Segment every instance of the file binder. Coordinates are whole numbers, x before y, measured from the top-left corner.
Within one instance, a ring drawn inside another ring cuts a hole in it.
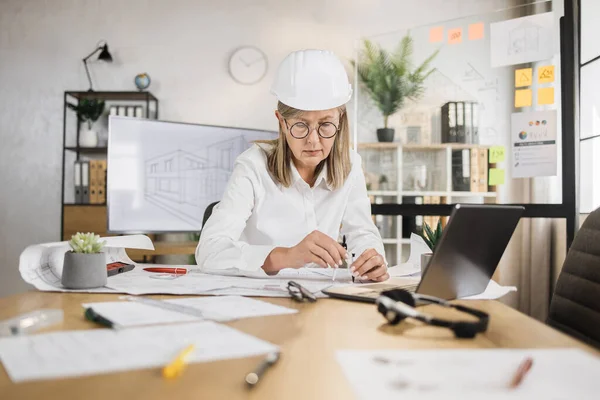
[[[90,199],[89,204],[98,204],[98,193],[97,170],[97,160],[90,160],[89,163],[89,193]]]
[[[107,160],[97,160],[97,164],[98,166],[96,171],[97,175],[98,200],[98,204],[106,204],[106,178]]]
[[[82,197],[82,203],[85,204],[89,204],[90,199],[89,192],[89,162],[87,161],[82,161],[81,164],[81,175]]]
[[[470,153],[471,153],[470,161],[471,165],[471,175],[470,192],[479,192],[480,181],[479,160],[479,149],[473,148]]]
[[[488,148],[480,148],[479,151],[479,159],[478,163],[479,163],[478,167],[479,171],[479,185],[478,192],[488,192]]]
[[[469,143],[469,144],[473,143],[473,134],[472,113],[472,109],[473,103],[469,102],[464,102],[464,121],[465,143]]]
[[[441,118],[442,120],[442,143],[457,143],[456,120],[456,102],[448,102],[442,106]]]
[[[76,204],[81,204],[83,201],[81,181],[82,181],[82,167],[80,161],[75,161],[74,166],[73,174],[74,186],[74,195],[75,193],[74,202]]]
[[[467,143],[465,137],[465,102],[456,102],[456,143]]]
[[[472,132],[471,139],[473,144],[479,144],[479,107],[478,103],[472,103],[472,110],[471,114],[472,120],[471,118]]]
[[[471,181],[470,153],[469,149],[463,149],[461,150],[452,150],[452,163],[451,167],[452,181],[452,191],[470,191]]]

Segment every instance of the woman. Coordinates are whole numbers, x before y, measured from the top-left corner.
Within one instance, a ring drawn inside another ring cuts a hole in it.
[[[349,148],[349,128],[345,105],[350,99],[352,92],[344,67],[334,54],[328,51],[306,50],[292,53],[280,64],[272,90],[279,100],[275,114],[279,124],[279,137],[275,140],[256,144],[238,157],[223,197],[204,226],[196,252],[197,263],[204,268],[236,268],[248,270],[263,270],[271,276],[284,268],[299,268],[311,263],[324,267],[340,267],[350,252],[356,255],[350,267],[351,273],[361,280],[383,281],[389,278],[381,237],[372,220],[360,156]],[[338,241],[342,236],[346,237],[348,250],[341,246]]]

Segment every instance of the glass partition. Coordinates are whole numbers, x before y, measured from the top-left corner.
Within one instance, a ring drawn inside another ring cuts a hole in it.
[[[353,145],[362,157],[368,193],[373,204],[450,204],[463,203],[508,204],[562,204],[561,126],[560,103],[561,95],[559,41],[559,19],[563,10],[552,11],[552,1],[539,1],[525,5],[484,14],[401,30],[365,38],[356,44],[354,119]],[[433,227],[447,218],[428,215],[373,215],[383,236],[390,265],[405,261],[410,234],[421,232],[425,223]]]

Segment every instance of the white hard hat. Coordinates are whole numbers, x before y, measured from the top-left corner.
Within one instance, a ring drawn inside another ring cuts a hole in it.
[[[348,102],[352,94],[352,88],[343,65],[332,51],[319,50],[303,50],[290,53],[279,66],[270,92],[275,94],[280,101],[288,106],[301,110],[309,111],[330,109],[338,107]]]

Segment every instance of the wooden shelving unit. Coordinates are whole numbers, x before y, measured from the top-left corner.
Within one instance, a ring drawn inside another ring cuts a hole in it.
[[[64,92],[63,109],[62,193],[61,198],[61,240],[68,240],[74,234],[78,232],[93,232],[102,236],[111,236],[107,231],[107,208],[106,203],[98,204],[90,204],[76,203],[74,197],[73,162],[92,159],[105,159],[108,149],[105,144],[95,147],[79,147],[80,124],[77,120],[75,112],[68,108],[67,103],[77,104],[84,99],[90,99],[102,100],[106,102],[105,113],[108,114],[110,105],[129,105],[142,106],[144,113],[144,118],[158,119],[159,105],[158,99],[151,93],[143,91],[66,91]],[[141,260],[145,257],[164,253],[159,243],[154,243],[157,250],[153,252],[143,251],[132,252],[136,260]],[[190,247],[188,243],[184,250],[188,254]],[[107,118],[104,114],[101,118]],[[153,239],[154,235],[148,235]]]
[[[454,150],[488,150],[490,146],[473,144],[451,143],[442,143],[422,145],[403,145],[397,142],[389,143],[359,143],[354,147],[363,156],[363,167],[367,180],[369,174],[380,175],[378,169],[388,165],[390,159],[394,159],[391,174],[396,177],[385,181],[387,187],[366,190],[373,204],[394,203],[404,203],[408,198],[412,201],[423,201],[429,198],[444,204],[462,202],[495,203],[498,195],[494,187],[486,186],[486,191],[465,191],[453,190],[452,179],[452,155]],[[390,265],[395,265],[403,261],[410,245],[410,239],[403,236],[403,216],[374,216],[375,223],[380,229]],[[435,171],[435,184],[427,183],[428,187],[418,190],[412,187],[404,187],[405,176],[408,172],[407,158],[413,161],[421,157],[434,161],[435,165],[427,165],[431,170]],[[385,155],[387,161],[377,163],[373,166],[368,155],[373,153]],[[489,169],[488,162],[485,169]],[[426,219],[429,217],[416,217]]]

